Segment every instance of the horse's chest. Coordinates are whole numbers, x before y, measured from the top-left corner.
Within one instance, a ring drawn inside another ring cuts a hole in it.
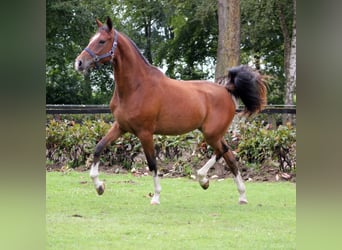
[[[151,110],[145,107],[144,102],[137,102],[137,98],[132,98],[124,101],[117,98],[113,98],[110,104],[110,107],[115,120],[117,121],[122,129],[128,132],[135,132],[141,127],[143,123],[149,123],[146,121],[150,120],[151,114]]]
[[[116,108],[113,113],[115,121],[117,121],[122,129],[129,132],[132,132],[136,130],[135,128],[136,126],[139,114],[134,110],[125,109],[119,106]]]
[[[117,95],[114,95],[114,96],[110,103],[110,109],[116,121],[123,121],[125,118],[125,105],[122,103],[120,101]]]

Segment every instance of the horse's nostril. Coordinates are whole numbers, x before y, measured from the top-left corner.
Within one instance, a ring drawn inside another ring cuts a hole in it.
[[[80,59],[78,62],[78,66],[81,66],[82,65],[82,61]]]

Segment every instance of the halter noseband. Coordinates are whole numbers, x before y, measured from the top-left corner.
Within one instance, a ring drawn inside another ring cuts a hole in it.
[[[99,66],[98,62],[102,59],[110,56],[111,58],[114,54],[114,52],[117,46],[118,36],[118,31],[117,33],[114,29],[115,36],[114,34],[114,39],[112,47],[110,51],[102,55],[97,55],[87,47],[84,50],[89,53],[93,59],[97,70],[99,67]]]

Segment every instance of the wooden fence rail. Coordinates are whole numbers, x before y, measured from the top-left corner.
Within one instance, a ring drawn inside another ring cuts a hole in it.
[[[110,109],[109,109],[108,105],[53,105],[47,104],[46,107],[46,114],[93,114],[106,113],[110,113]]]
[[[110,109],[109,109],[108,105],[55,105],[47,104],[46,107],[46,114],[93,114],[106,113],[110,113]],[[260,113],[273,114],[296,114],[296,106],[294,105],[269,105],[265,107],[265,109]],[[237,112],[241,111],[243,107],[238,107]]]

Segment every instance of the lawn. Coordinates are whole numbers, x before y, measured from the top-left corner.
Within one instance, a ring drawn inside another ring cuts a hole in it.
[[[152,176],[135,177],[130,174],[100,174],[100,178],[105,180],[106,190],[102,196],[97,195],[92,183],[88,177],[88,172],[80,172],[72,171],[67,173],[51,172],[46,172],[46,249],[66,250],[117,249],[220,249],[296,249],[296,184],[287,182],[246,182],[248,205],[238,205],[238,193],[232,178],[222,181],[212,181],[208,190],[202,190],[197,181],[184,178],[162,178],[161,205],[151,207],[149,193],[153,191]]]

